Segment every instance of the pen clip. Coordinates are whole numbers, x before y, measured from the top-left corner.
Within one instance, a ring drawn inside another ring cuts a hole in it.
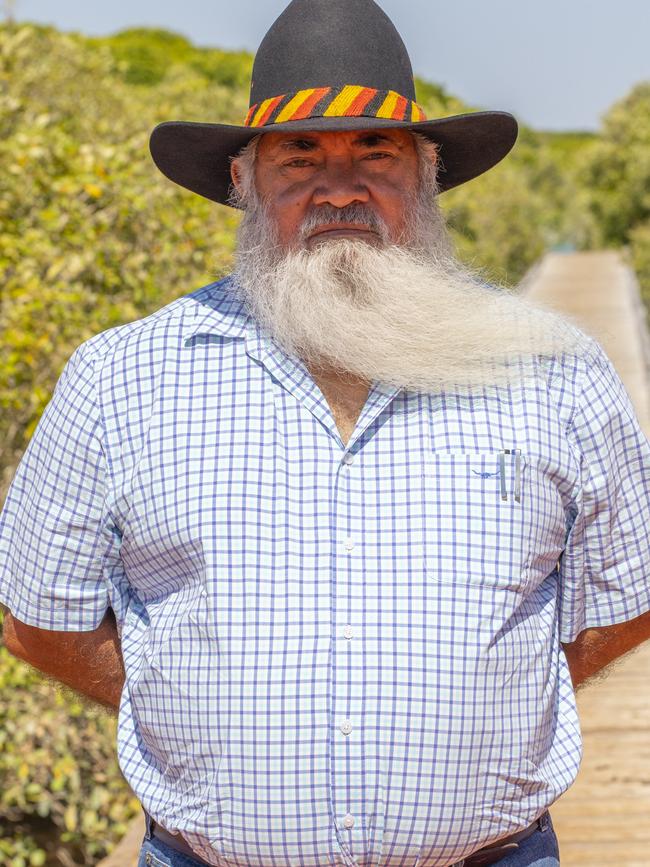
[[[514,455],[515,461],[515,472],[514,495],[515,501],[521,502],[521,449],[516,448],[514,449],[504,449],[499,451],[499,467],[501,500],[507,500],[506,470],[505,459],[506,455]]]
[[[515,487],[514,494],[516,502],[521,502],[521,449],[512,449],[515,456]]]
[[[500,480],[501,500],[507,500],[506,478],[505,469],[505,455],[509,453],[509,450],[503,450],[499,451],[499,460]]]

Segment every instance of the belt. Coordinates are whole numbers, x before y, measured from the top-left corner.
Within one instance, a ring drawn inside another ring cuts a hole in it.
[[[550,821],[550,814],[546,811],[541,816],[525,829],[503,838],[476,851],[462,860],[449,867],[482,867],[496,863],[518,849],[518,843],[526,839],[538,830],[545,830]]]
[[[150,817],[151,834],[171,848],[195,860],[198,864],[210,866],[197,855],[185,841],[180,834],[176,835],[171,834],[154,820]]]
[[[526,829],[512,834],[476,851],[461,861],[456,863],[450,867],[486,867],[497,862],[518,848],[518,844],[539,829],[543,830],[547,825],[549,820],[548,810]],[[173,849],[193,859],[202,865],[207,863],[200,858],[183,839],[181,835],[173,835],[150,818],[151,828],[151,834]]]

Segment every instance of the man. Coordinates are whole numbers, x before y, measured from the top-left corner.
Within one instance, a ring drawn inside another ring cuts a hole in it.
[[[0,519],[0,597],[9,610],[4,637],[12,653],[118,711],[120,765],[148,815],[140,865],[485,865],[553,867],[560,855],[547,808],[574,782],[582,755],[574,687],[650,636],[650,449],[620,380],[599,344],[566,320],[482,281],[454,259],[436,195],[487,170],[510,150],[517,131],[511,116],[490,112],[427,122],[415,103],[410,60],[395,28],[372,0],[294,0],[269,31],[256,57],[246,126],[174,123],[157,126],[150,143],[155,162],[170,178],[203,196],[244,209],[234,277],[200,288],[140,321],[103,332],[80,346],[70,359],[17,472]]]

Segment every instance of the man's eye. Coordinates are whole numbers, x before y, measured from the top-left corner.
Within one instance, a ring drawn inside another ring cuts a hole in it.
[[[297,158],[285,164],[286,166],[291,167],[297,167],[299,168],[311,166],[311,162],[309,160],[301,158]]]
[[[388,158],[393,155],[385,152],[372,152],[365,157],[368,159],[379,159]]]

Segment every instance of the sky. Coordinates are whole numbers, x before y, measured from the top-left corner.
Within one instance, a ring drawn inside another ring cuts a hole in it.
[[[474,108],[511,111],[519,121],[539,130],[598,130],[603,113],[641,80],[650,80],[650,0],[543,0],[446,0],[378,0],[405,40],[416,74],[440,84]],[[15,20],[55,24],[61,30],[104,36],[131,26],[161,27],[183,34],[200,46],[255,50],[264,34],[289,0],[182,0],[111,0],[110,4],[77,0],[4,0],[1,8],[13,5]]]

